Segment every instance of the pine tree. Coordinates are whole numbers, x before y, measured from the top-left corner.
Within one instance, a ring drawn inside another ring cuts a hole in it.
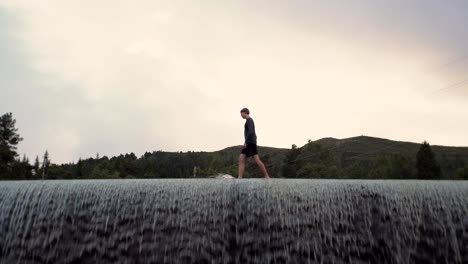
[[[427,141],[424,141],[421,146],[417,154],[417,159],[416,163],[417,171],[417,179],[440,179],[441,175],[441,171],[440,167],[437,162],[429,144]]]
[[[0,117],[0,178],[4,178],[11,177],[12,171],[15,161],[15,159],[18,155],[16,151],[18,143],[23,140],[17,132],[18,130],[15,126],[17,121],[13,118],[12,113],[7,113]]]
[[[45,179],[47,175],[50,165],[51,164],[48,151],[46,149],[46,151],[43,158],[42,169],[42,179]]]
[[[82,157],[80,157],[77,163],[75,169],[76,167],[76,174],[77,178],[82,178],[83,174],[83,162],[81,158]]]
[[[33,166],[34,175],[37,176],[39,175],[40,165],[39,157],[37,155]]]

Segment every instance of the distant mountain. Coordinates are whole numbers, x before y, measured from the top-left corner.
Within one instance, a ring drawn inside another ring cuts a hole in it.
[[[324,161],[313,160],[317,158],[317,152],[321,151],[329,153],[330,157],[333,161],[329,162],[327,166],[336,166],[341,172],[343,178],[361,178],[359,175],[368,173],[380,163],[394,163],[387,166],[406,166],[408,177],[414,177],[416,159],[416,155],[422,143],[417,143],[401,141],[397,141],[381,138],[365,136],[359,136],[350,138],[338,139],[329,137],[309,142],[301,147],[297,147],[297,159],[301,161],[301,167],[310,162],[320,163]],[[468,165],[468,147],[454,147],[434,145],[430,147],[435,154],[436,161],[439,163],[444,178],[450,179],[459,177],[460,170],[466,169]],[[260,156],[265,159],[268,166],[278,169],[289,163],[285,159],[290,149],[263,147],[259,147]],[[238,156],[241,146],[234,146],[218,151],[224,155],[231,155]],[[349,170],[355,169],[358,167],[357,175],[350,176]],[[309,151],[307,156],[306,149],[310,146],[320,146],[317,148]],[[368,176],[363,176],[363,178],[368,178]],[[291,162],[298,163],[293,160]]]
[[[310,144],[318,144],[328,149],[332,152],[349,160],[370,160],[379,155],[386,154],[400,154],[409,157],[415,157],[420,147],[421,143],[417,143],[401,141],[396,141],[382,138],[366,136],[359,136],[355,137],[340,139],[329,137],[316,140],[306,144],[301,147],[297,147],[300,149]],[[468,164],[468,147],[458,147],[431,145],[432,150],[435,152],[438,161],[442,162],[448,159],[460,159]],[[284,156],[290,149],[259,146],[259,150],[263,150],[261,154]],[[241,146],[233,146],[214,152],[227,153],[240,153]]]
[[[362,136],[344,139],[324,138],[309,142],[299,147],[293,146],[289,149],[264,146],[258,146],[259,153],[269,172],[273,178],[322,178],[345,179],[416,179],[416,156],[421,144],[409,142],[395,141],[381,138]],[[50,179],[86,179],[131,178],[172,178],[207,177],[226,174],[238,177],[238,160],[242,146],[231,146],[218,151],[208,152],[204,151],[198,152],[169,152],[159,151],[147,152],[139,158],[132,153],[109,158],[107,157],[81,159],[76,163],[58,165],[52,163],[45,178]],[[468,147],[430,146],[442,173],[440,179],[468,179]],[[252,159],[247,159],[245,177],[260,177],[261,173]],[[8,178],[11,179],[39,179],[41,175],[36,174],[29,178]]]
[[[421,143],[417,143],[400,141],[395,141],[381,138],[365,136],[359,136],[344,139],[326,138],[320,139],[313,142],[320,144],[329,149],[338,155],[350,160],[370,160],[379,155],[392,154],[398,154],[412,158],[415,158],[420,147]],[[466,164],[468,164],[468,147],[453,147],[432,145],[431,147],[436,156],[436,158],[441,164],[448,160],[458,160],[462,161]]]

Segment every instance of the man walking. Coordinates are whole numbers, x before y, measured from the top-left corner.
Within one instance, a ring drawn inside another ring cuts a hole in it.
[[[257,137],[255,131],[254,121],[250,116],[250,110],[244,107],[241,111],[241,117],[246,120],[244,128],[244,134],[245,140],[244,145],[239,158],[239,179],[242,178],[245,170],[245,161],[246,157],[253,157],[256,163],[263,173],[265,178],[270,178],[267,171],[265,166],[259,157],[257,149]]]

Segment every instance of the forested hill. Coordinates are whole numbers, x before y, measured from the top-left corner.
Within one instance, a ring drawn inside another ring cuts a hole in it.
[[[293,178],[371,179],[468,179],[468,147],[456,147],[432,146],[425,144],[395,141],[374,137],[361,136],[344,139],[326,138],[308,142],[299,148],[295,145],[288,149],[259,146],[259,153],[272,177]],[[92,158],[82,159],[75,163],[63,164],[44,163],[37,161],[31,166],[26,158],[22,161],[17,158],[10,174],[3,174],[0,179],[102,179],[117,178],[174,178],[209,177],[220,174],[229,174],[237,177],[238,167],[238,159],[242,146],[233,146],[218,151],[210,152],[169,152],[159,151],[147,152],[139,158],[132,153],[109,158],[105,156]],[[245,177],[260,177],[261,173],[252,160],[248,158]]]
[[[423,144],[395,141],[374,137],[360,136],[346,139],[325,138],[314,141],[310,141],[301,147],[293,145],[291,149],[287,149],[259,146],[259,154],[273,177],[300,178],[406,179],[422,178],[427,179],[468,179],[468,147],[458,147],[430,146],[434,159],[435,166],[427,165],[435,172],[427,174],[418,173],[417,154]],[[212,152],[165,152],[161,151],[147,152],[139,158],[132,153],[110,158],[106,157],[100,157],[84,159],[76,163],[59,165],[50,165],[44,178],[51,179],[120,178],[171,178],[208,177],[222,173],[237,176],[239,154],[242,146],[235,146]],[[248,159],[245,177],[260,177],[261,173],[251,159]],[[42,178],[41,167],[33,177]]]
[[[400,141],[396,141],[380,138],[363,136],[344,139],[326,138],[318,140],[312,143],[322,146],[325,149],[329,149],[333,156],[338,157],[340,166],[346,170],[348,175],[353,174],[353,178],[358,176],[363,169],[364,173],[371,173],[370,178],[379,177],[374,174],[387,175],[400,173],[401,177],[408,178],[415,178],[416,172],[416,162],[417,154],[421,147],[421,143],[416,143]],[[432,145],[430,147],[435,157],[436,163],[440,166],[442,177],[447,179],[463,177],[468,165],[468,147],[453,147]],[[396,178],[397,175],[391,175],[391,178]],[[404,170],[405,166],[408,169]]]

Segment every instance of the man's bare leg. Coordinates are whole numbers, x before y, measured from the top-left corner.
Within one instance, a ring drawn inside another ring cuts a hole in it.
[[[240,154],[239,159],[239,173],[238,177],[239,179],[242,178],[245,170],[245,161],[246,155],[244,154]]]
[[[262,171],[264,175],[265,178],[270,178],[267,171],[265,166],[261,160],[260,159],[258,154],[256,154],[255,156],[254,154],[254,159],[256,163]]]

